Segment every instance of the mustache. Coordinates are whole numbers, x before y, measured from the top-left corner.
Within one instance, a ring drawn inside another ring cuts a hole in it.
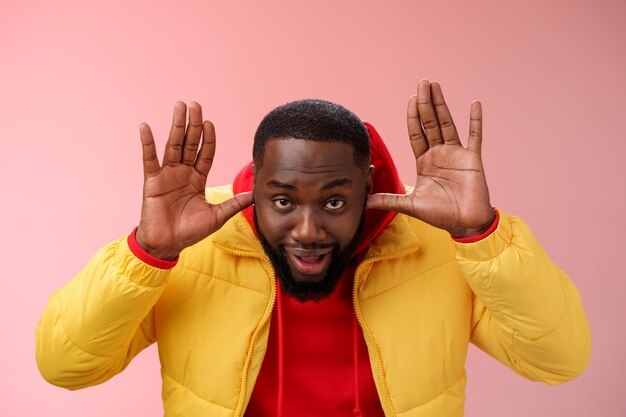
[[[313,243],[309,244],[295,243],[293,244],[281,244],[278,246],[282,249],[288,248],[293,249],[313,250],[322,249],[339,249],[339,243],[329,243],[325,244]]]

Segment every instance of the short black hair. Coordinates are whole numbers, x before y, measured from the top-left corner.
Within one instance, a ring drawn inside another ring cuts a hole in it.
[[[297,139],[347,143],[353,146],[355,165],[365,168],[370,165],[370,139],[368,131],[364,124],[353,112],[342,106],[328,101],[316,99],[306,99],[288,103],[274,109],[263,118],[255,134],[253,148],[253,160],[257,168],[261,168],[266,142],[270,139]]]

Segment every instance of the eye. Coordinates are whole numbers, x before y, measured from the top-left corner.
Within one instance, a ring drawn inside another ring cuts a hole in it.
[[[344,206],[345,202],[346,201],[335,199],[327,201],[324,207],[331,210],[337,210]]]
[[[277,199],[273,201],[273,202],[276,207],[280,209],[287,209],[292,207],[293,205],[289,200],[285,199]]]

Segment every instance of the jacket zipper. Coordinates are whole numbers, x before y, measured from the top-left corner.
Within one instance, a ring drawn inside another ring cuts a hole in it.
[[[214,243],[223,251],[234,256],[253,258],[259,259],[268,267],[271,272],[270,278],[272,282],[270,298],[270,303],[263,316],[259,325],[254,332],[252,336],[244,364],[239,398],[234,413],[234,417],[242,417],[245,410],[243,405],[247,394],[247,383],[250,364],[256,342],[261,329],[266,325],[270,318],[276,302],[276,293],[277,289],[274,269],[270,261],[261,255],[252,254],[249,252],[243,252],[237,251],[219,244]]]
[[[379,261],[394,260],[403,257],[418,249],[416,248],[410,248],[390,256],[382,256],[366,259],[359,264],[355,271],[353,289],[353,301],[355,314],[359,325],[363,331],[364,336],[368,345],[374,347],[376,366],[376,372],[383,388],[383,410],[387,417],[395,417],[396,415],[392,405],[389,390],[384,376],[383,369],[382,358],[369,329],[365,324],[362,318],[358,297],[358,288],[359,284],[358,279],[359,273],[365,266]]]

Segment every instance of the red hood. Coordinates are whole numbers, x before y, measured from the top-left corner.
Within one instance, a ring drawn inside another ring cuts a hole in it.
[[[370,134],[371,146],[371,164],[375,167],[373,175],[373,186],[372,193],[388,193],[405,194],[404,185],[400,179],[395,165],[388,150],[379,134],[371,124],[364,122]],[[367,247],[393,218],[397,214],[394,212],[366,209],[364,231],[356,253],[360,252]],[[234,194],[253,190],[253,177],[251,169],[252,161],[243,167],[236,177],[233,183],[233,190]],[[243,210],[243,214],[253,229],[254,231],[253,210],[253,205]]]

